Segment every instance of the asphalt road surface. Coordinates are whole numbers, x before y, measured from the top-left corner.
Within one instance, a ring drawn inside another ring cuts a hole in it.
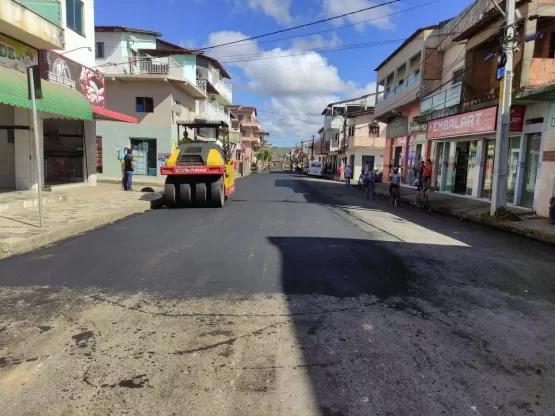
[[[237,191],[224,209],[153,210],[33,253],[0,261],[0,414],[5,415],[386,415],[554,415],[555,409],[555,248],[532,241],[407,206],[392,209],[387,200],[365,201],[360,194],[339,184],[282,173],[255,174],[237,182]]]

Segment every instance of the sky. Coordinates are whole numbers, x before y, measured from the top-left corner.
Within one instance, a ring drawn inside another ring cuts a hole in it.
[[[328,103],[375,92],[376,73],[374,69],[419,27],[428,26],[453,17],[470,4],[473,0],[402,0],[394,3],[338,19],[258,39],[206,50],[205,54],[219,59],[233,78],[225,83],[232,83],[234,104],[256,106],[263,130],[270,132],[269,141],[276,146],[291,146],[310,139],[324,123],[321,113]],[[119,25],[161,32],[163,39],[190,48],[200,48],[239,40],[297,26],[359,10],[393,0],[109,0],[95,0],[95,25]]]

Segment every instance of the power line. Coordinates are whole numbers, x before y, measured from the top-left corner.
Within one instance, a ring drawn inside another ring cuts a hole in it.
[[[222,46],[223,47],[242,47],[248,45],[276,42],[287,40],[319,34],[325,33],[332,32],[346,28],[355,26],[382,19],[409,11],[417,9],[444,0],[435,0],[412,7],[404,9],[377,17],[369,19],[364,20],[356,23],[348,24],[329,29],[308,33],[299,35],[280,38],[255,42],[250,42],[238,45],[234,45]]]
[[[246,41],[251,40],[257,39],[301,28],[310,26],[321,23],[326,22],[337,19],[356,14],[381,7],[401,1],[399,0],[390,0],[390,1],[364,8],[359,10],[328,18],[319,20],[314,22],[299,25],[289,28],[284,29],[255,36],[248,38],[205,47],[198,49],[192,51],[197,52],[229,45],[235,44]]]

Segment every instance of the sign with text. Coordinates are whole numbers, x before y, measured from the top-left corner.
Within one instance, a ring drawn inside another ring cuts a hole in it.
[[[496,129],[497,107],[491,107],[486,109],[457,115],[429,122],[428,125],[427,138],[429,139],[445,137],[494,132]]]
[[[15,70],[19,72],[26,73],[26,69],[31,66],[38,65],[38,50],[28,46],[12,38],[2,34],[0,34],[0,66]]]
[[[92,104],[99,107],[105,107],[104,76],[100,73],[62,56],[50,51],[40,51],[41,64],[41,74],[42,78],[51,82],[73,89],[80,91],[88,100]]]
[[[525,106],[521,105],[513,105],[510,110],[510,131],[515,132],[522,132],[524,123]]]
[[[416,133],[425,132],[427,129],[427,123],[420,123],[413,121],[409,124],[409,133],[413,134]]]
[[[408,122],[408,117],[404,116],[395,116],[397,117],[390,118],[387,125],[386,130],[386,138],[393,138],[405,136],[409,135]]]

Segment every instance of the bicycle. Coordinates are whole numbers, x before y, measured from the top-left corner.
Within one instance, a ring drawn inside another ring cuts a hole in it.
[[[416,203],[417,207],[423,208],[427,208],[428,204],[428,186],[424,183],[421,188],[416,197]]]
[[[366,199],[369,199],[374,200],[376,195],[374,185],[374,184],[369,182],[365,184],[365,195]]]
[[[398,184],[390,193],[390,204],[396,206],[394,207],[398,207],[399,206],[400,198],[400,188]]]

